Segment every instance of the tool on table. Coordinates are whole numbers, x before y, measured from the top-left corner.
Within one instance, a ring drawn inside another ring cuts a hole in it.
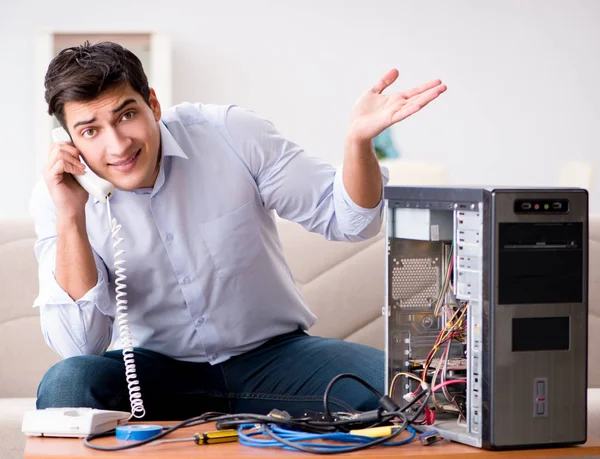
[[[193,441],[198,445],[213,444],[238,441],[238,432],[234,429],[228,429],[224,430],[219,430],[200,433],[195,433],[193,437],[159,440],[151,443],[151,445],[156,445],[164,443],[168,443],[189,441]]]

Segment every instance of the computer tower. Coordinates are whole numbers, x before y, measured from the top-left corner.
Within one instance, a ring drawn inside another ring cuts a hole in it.
[[[588,193],[581,189],[394,187],[385,187],[384,194],[387,206],[386,301],[384,312],[386,323],[386,392],[401,406],[406,406],[425,386],[438,389],[427,405],[427,421],[421,416],[423,430],[437,429],[444,438],[485,449],[505,449],[579,444],[586,442],[587,418],[588,272]]]

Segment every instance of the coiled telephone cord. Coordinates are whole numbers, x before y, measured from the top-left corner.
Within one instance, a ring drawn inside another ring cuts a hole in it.
[[[114,240],[113,246],[114,252],[115,283],[116,305],[116,319],[119,327],[119,331],[128,389],[132,416],[136,418],[142,418],[145,414],[139,381],[136,372],[136,367],[134,357],[134,352],[131,334],[131,330],[128,321],[125,276],[126,268],[123,266],[126,260],[120,257],[126,252],[122,249],[116,248],[124,240],[117,235],[121,229],[121,225],[111,216],[109,199],[106,199],[107,209],[111,233]]]

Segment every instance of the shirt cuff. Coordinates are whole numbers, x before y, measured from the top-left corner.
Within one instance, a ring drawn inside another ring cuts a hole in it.
[[[389,172],[387,167],[380,165],[380,169],[382,174],[382,180],[381,201],[373,208],[365,208],[355,203],[349,195],[343,183],[342,174],[343,166],[339,167],[335,174],[334,183],[334,194],[339,192],[345,205],[353,211],[360,215],[366,220],[371,221],[381,214],[383,206],[383,187],[389,182]]]
[[[58,284],[53,270],[51,280],[51,285],[48,286],[48,290],[44,293],[40,292],[33,305],[35,308],[44,305],[76,305],[80,306],[86,303],[91,303],[98,306],[102,304],[109,304],[110,300],[107,294],[107,286],[102,272],[97,268],[97,282],[95,286],[87,292],[79,299],[75,302],[70,295]]]

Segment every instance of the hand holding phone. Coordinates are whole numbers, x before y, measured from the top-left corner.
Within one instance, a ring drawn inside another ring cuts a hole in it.
[[[73,174],[73,176],[78,183],[90,194],[103,202],[110,198],[114,192],[114,186],[109,182],[101,178],[92,172],[82,159],[80,159],[81,163],[85,166],[84,173],[80,175],[78,174]],[[72,144],[71,138],[65,130],[61,127],[53,129],[52,133],[53,141],[56,142],[67,142]]]

